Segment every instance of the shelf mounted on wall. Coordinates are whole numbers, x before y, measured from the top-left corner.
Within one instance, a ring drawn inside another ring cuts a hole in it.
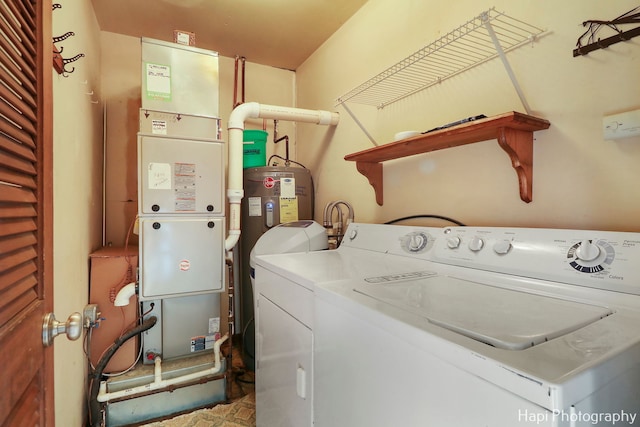
[[[510,112],[499,115],[477,120],[452,127],[426,133],[345,156],[346,161],[356,161],[357,170],[368,179],[375,192],[377,205],[383,206],[383,167],[382,162],[424,153],[493,139],[497,139],[500,146],[509,156],[513,167],[517,173],[521,200],[528,203],[532,201],[533,143],[533,132],[549,128],[550,123],[546,120],[516,112]]]
[[[345,156],[345,160],[355,161],[358,171],[366,177],[374,189],[377,203],[383,205],[383,161],[496,138],[499,144],[509,156],[518,177],[520,197],[525,203],[532,201],[533,132],[548,128],[551,124],[546,120],[532,116],[529,106],[506,57],[506,53],[524,45],[537,41],[547,31],[509,16],[492,8],[480,14],[434,42],[424,47],[338,98],[337,105],[341,104],[376,147]],[[374,106],[380,109],[498,57],[500,58],[527,114],[511,112],[379,146],[346,104],[350,102]]]
[[[530,111],[504,54],[521,46],[534,42],[547,31],[511,17],[492,8],[480,14],[432,43],[427,45],[338,98],[337,104],[351,102],[375,106],[380,109],[479,65],[498,57],[501,58],[529,115]]]

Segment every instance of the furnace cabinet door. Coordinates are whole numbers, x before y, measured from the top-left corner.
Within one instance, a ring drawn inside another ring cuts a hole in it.
[[[222,291],[224,287],[224,218],[216,217],[201,218],[187,217],[140,218],[140,300],[144,300],[183,296]]]
[[[312,426],[312,346],[313,340],[312,331],[261,294],[259,295],[258,306],[258,314],[256,391],[257,427],[287,426],[292,427]]]
[[[190,214],[223,215],[225,211],[224,188],[224,148],[222,142],[190,140],[169,137],[138,135],[139,175],[139,211],[140,215],[177,214]]]

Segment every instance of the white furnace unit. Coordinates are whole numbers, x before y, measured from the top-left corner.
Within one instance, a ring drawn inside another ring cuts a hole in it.
[[[145,324],[153,325],[142,333],[142,356],[145,366],[137,366],[129,372],[102,382],[98,396],[103,405],[106,424],[113,427],[136,424],[224,401],[227,397],[226,361],[219,359],[219,346],[226,338],[219,339],[224,326],[221,321],[220,292],[225,288],[225,152],[218,111],[218,53],[192,47],[142,38],[142,107],[139,112],[139,131],[137,141],[139,264],[138,295]],[[216,361],[214,346],[218,351]]]
[[[147,134],[140,133],[138,138],[139,180],[139,233],[140,257],[139,298],[143,303],[144,312],[158,317],[158,325],[145,333],[143,343],[143,352],[145,363],[152,363],[156,355],[161,355],[165,360],[191,354],[212,348],[214,340],[220,333],[220,292],[224,290],[224,241],[225,237],[224,168],[224,149],[222,141],[181,135],[172,135],[170,130],[167,135]],[[168,114],[141,110],[140,117],[141,123],[156,120],[154,116]],[[190,121],[207,123],[204,127],[217,128],[218,119],[189,117]]]
[[[218,116],[218,55],[211,51],[142,38],[142,106],[139,117],[140,129],[138,136],[138,204],[140,257],[139,296],[145,316],[157,316],[158,324],[143,335],[143,355],[145,363],[152,363],[157,355],[166,360],[212,349],[215,339],[220,336],[220,292],[224,290],[225,276],[225,149],[221,137],[221,122]]]

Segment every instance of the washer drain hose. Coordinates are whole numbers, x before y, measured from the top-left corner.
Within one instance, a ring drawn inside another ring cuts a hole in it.
[[[112,344],[101,358],[96,366],[92,377],[90,397],[90,422],[91,427],[102,427],[102,418],[100,415],[101,405],[97,400],[102,374],[108,363],[117,350],[127,341],[131,338],[144,332],[152,327],[156,324],[157,320],[156,316],[151,316],[141,324],[135,327],[130,329],[121,336]]]

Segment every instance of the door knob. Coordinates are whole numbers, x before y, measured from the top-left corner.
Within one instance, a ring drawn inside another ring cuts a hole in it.
[[[57,321],[53,313],[48,313],[43,317],[42,334],[43,346],[49,346],[53,343],[53,339],[64,332],[70,340],[77,340],[81,335],[83,330],[82,315],[76,311],[69,316],[65,323]]]

